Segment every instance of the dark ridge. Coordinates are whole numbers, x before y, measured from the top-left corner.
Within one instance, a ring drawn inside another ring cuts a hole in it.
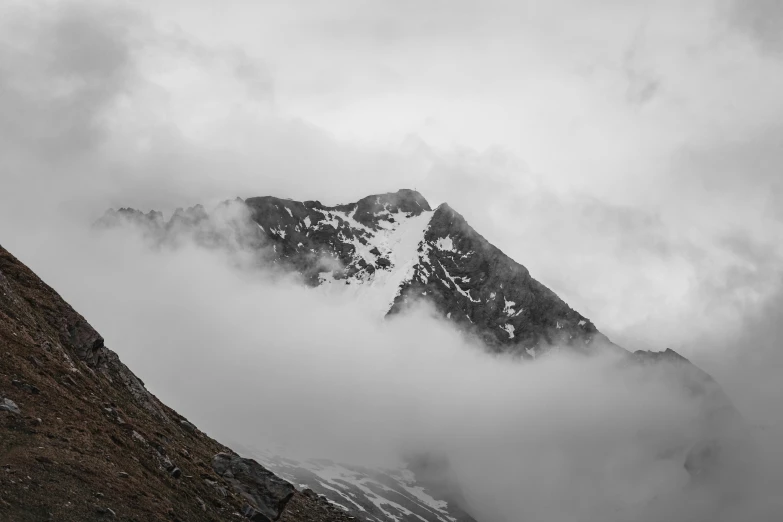
[[[293,487],[252,460],[242,458],[214,440],[155,397],[104,343],[104,339],[48,285],[0,246],[0,454],[3,466],[0,493],[0,521],[19,522],[85,522],[111,520],[202,522],[252,520],[291,522],[355,521],[339,509],[296,492]]]
[[[441,238],[451,238],[455,252],[429,248],[429,267],[419,266],[408,285],[395,300],[389,313],[394,314],[404,310],[410,301],[424,295],[440,312],[466,329],[475,333],[489,346],[504,351],[510,351],[529,358],[527,350],[547,345],[566,345],[586,349],[598,332],[592,322],[571,308],[551,290],[533,278],[525,267],[506,255],[471,227],[462,215],[445,203],[436,208],[424,238],[427,245],[436,245]],[[506,302],[514,304],[519,314],[509,318],[505,311]],[[453,280],[454,289],[444,287],[441,282]],[[513,338],[505,328],[506,324],[514,327]],[[458,253],[472,253],[464,256]]]

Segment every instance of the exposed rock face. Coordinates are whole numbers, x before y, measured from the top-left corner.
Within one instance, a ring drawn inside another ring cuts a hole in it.
[[[399,192],[366,197],[353,204],[328,207],[317,201],[298,202],[266,196],[246,199],[244,203],[250,211],[250,217],[273,251],[273,262],[282,263],[300,272],[310,284],[319,284],[319,273],[328,272],[338,279],[371,277],[376,269],[390,268],[391,262],[372,244],[378,233],[386,230],[398,219],[408,219],[431,211],[428,202],[417,192],[406,189]],[[377,253],[369,255],[361,255],[373,249]]]
[[[500,251],[468,225],[462,216],[444,203],[434,212],[419,248],[419,260],[413,268],[413,275],[401,288],[400,295],[396,297],[390,313],[398,312],[411,298],[427,297],[445,315],[480,334],[486,344],[507,350],[513,349],[524,355],[535,356],[536,350],[554,344],[584,347],[590,344],[598,332],[592,322],[572,309],[553,292],[532,277],[527,269]]]
[[[301,521],[316,522],[353,520],[341,510],[326,509],[318,502],[294,491],[293,487],[253,461],[236,457],[229,449],[214,441],[147,391],[143,383],[105,346],[103,338],[52,289],[0,246],[0,457],[4,472],[0,473],[0,520],[18,522],[62,521],[81,522],[111,518],[141,521],[224,521],[261,516],[288,522]],[[227,454],[233,478],[215,472],[211,466],[215,455],[221,463]]]
[[[224,478],[251,503],[251,509],[262,516],[251,515],[247,518],[263,520],[277,520],[281,514],[285,506],[295,492],[294,486],[283,480],[253,460],[226,453],[220,453],[212,458],[212,468],[216,473]]]
[[[0,410],[6,411],[17,414],[22,414],[18,407],[14,402],[7,398],[3,398],[0,402]]]

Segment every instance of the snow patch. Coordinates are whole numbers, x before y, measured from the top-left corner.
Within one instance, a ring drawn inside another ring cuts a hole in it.
[[[469,290],[467,291],[463,290],[457,283],[456,278],[451,276],[450,274],[442,264],[442,263],[438,262],[444,272],[444,273],[451,283],[455,286],[457,291],[462,295],[468,298],[472,302],[476,303],[481,302],[477,299],[473,299],[471,295]],[[459,277],[459,279],[463,279],[464,282],[465,277]],[[448,287],[450,285],[445,285]]]
[[[366,309],[374,310],[381,314],[388,312],[399,293],[401,285],[414,277],[416,267],[420,260],[418,249],[423,242],[433,212],[423,212],[417,216],[409,216],[399,215],[395,222],[387,222],[378,230],[372,230],[357,222],[346,213],[340,215],[354,231],[354,238],[345,238],[345,242],[354,246],[356,260],[363,259],[370,264],[375,264],[376,256],[369,251],[376,247],[391,263],[389,267],[383,270],[377,270],[373,273],[361,272],[354,277],[343,281],[338,285],[333,284],[333,278],[325,279],[325,291],[338,291],[348,299],[361,301]],[[366,244],[362,244],[358,237],[363,238]]]
[[[286,235],[286,231],[282,228],[270,228],[270,232],[281,237],[283,239],[285,239]]]
[[[444,238],[439,238],[435,244],[435,245],[439,250],[444,251],[456,252],[453,242],[452,237],[448,236]]]

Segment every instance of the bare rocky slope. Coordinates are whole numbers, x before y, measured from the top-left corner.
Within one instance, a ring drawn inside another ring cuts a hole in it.
[[[349,515],[309,490],[301,492],[251,459],[244,459],[206,435],[147,391],[142,383],[104,343],[103,338],[49,286],[0,246],[0,522],[79,522],[105,520],[147,521],[254,521],[315,522],[355,520]]]

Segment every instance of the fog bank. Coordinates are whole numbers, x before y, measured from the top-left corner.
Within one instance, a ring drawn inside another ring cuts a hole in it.
[[[298,457],[323,457],[364,466],[396,466],[403,454],[437,452],[448,458],[475,517],[482,521],[540,520],[567,521],[735,520],[740,516],[757,521],[781,512],[776,487],[781,484],[777,453],[756,441],[744,440],[739,460],[734,455],[715,478],[695,483],[682,465],[689,449],[701,439],[722,436],[705,420],[703,398],[689,393],[674,368],[628,366],[612,355],[588,358],[561,353],[527,363],[489,354],[430,312],[425,303],[399,318],[384,320],[342,297],[302,286],[295,276],[252,262],[252,252],[200,247],[184,234],[174,244],[154,244],[133,227],[105,230],[65,230],[49,248],[67,248],[69,253],[47,268],[55,280],[82,275],[60,290],[105,337],[106,341],[147,384],[150,390],[215,438],[240,447]]]

